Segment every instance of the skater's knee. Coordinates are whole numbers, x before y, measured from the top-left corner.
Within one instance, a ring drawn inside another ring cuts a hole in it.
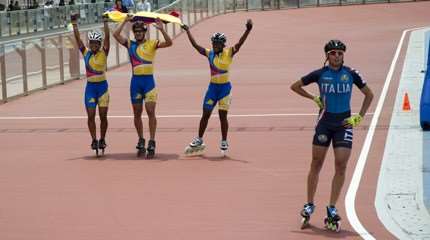
[[[100,120],[102,123],[106,123],[108,121],[107,116],[108,115],[102,115],[100,116]]]
[[[228,124],[228,120],[226,116],[225,117],[221,117],[220,115],[220,119],[219,117],[221,124]]]
[[[314,157],[311,164],[311,171],[313,172],[320,173],[318,172],[322,169],[323,163],[324,162],[323,159],[315,157]]]
[[[95,115],[88,115],[88,118],[87,119],[89,123],[95,122]]]
[[[134,112],[134,120],[136,121],[137,120],[141,120],[142,116],[142,112]]]
[[[336,163],[335,166],[335,174],[338,175],[344,176],[346,172],[347,164],[342,162],[343,163]]]
[[[309,171],[309,175],[314,176],[319,176],[320,170],[321,172],[321,167],[317,167],[311,166],[310,170]]]
[[[205,122],[209,122],[208,121],[210,117],[210,116],[211,115],[203,114],[201,118],[201,121]]]
[[[143,108],[142,104],[133,104],[133,110],[134,116],[140,116],[142,114]]]
[[[206,109],[204,108],[203,110],[202,119],[209,119],[211,115],[212,111],[211,109]]]
[[[227,114],[228,112],[224,110],[219,110],[219,117],[222,121],[223,120],[227,121]]]
[[[148,118],[153,119],[155,118],[155,110],[153,109],[148,109],[147,112]]]
[[[135,124],[142,124],[142,120],[141,116],[134,116],[134,120]]]

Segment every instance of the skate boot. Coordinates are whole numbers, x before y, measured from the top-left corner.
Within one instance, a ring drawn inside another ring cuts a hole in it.
[[[324,224],[326,228],[327,229],[332,231],[339,232],[340,230],[340,221],[341,219],[337,213],[337,209],[333,206],[327,206],[327,217],[324,218]]]
[[[93,139],[91,145],[91,149],[94,150],[95,150],[97,158],[99,156],[98,147],[98,143],[97,139]]]
[[[301,223],[302,223],[301,228],[302,229],[303,229],[309,226],[309,224],[310,218],[313,212],[314,212],[315,206],[313,203],[306,203],[303,208],[300,214],[302,218]]]
[[[138,142],[136,146],[137,152],[137,157],[145,157],[146,150],[145,147],[145,139],[143,138],[139,138]]]
[[[227,153],[229,146],[229,145],[227,141],[228,140],[222,140],[220,146],[220,150],[223,157],[225,157]]]
[[[104,155],[105,150],[106,146],[107,146],[105,141],[104,139],[100,139],[98,143],[98,148],[102,151],[101,155]]]
[[[153,140],[149,140],[148,143],[147,149],[147,153],[146,157],[147,159],[151,159],[153,158],[155,154],[156,142]]]
[[[195,137],[190,144],[186,147],[185,151],[185,155],[188,156],[195,156],[203,154],[205,148],[205,144],[203,143],[203,139],[198,137]]]

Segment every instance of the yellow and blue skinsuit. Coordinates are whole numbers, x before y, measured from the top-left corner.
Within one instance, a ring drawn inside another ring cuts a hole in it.
[[[229,80],[229,68],[232,62],[232,58],[233,48],[224,48],[222,52],[216,55],[213,50],[209,49],[205,49],[206,56],[207,56],[209,61],[211,73],[211,80],[203,102],[203,108],[208,110],[212,110],[215,106],[218,101],[219,103],[219,110],[223,110],[228,111],[230,106],[231,98],[231,90],[232,86]]]
[[[129,40],[128,51],[132,68],[133,75],[131,81],[130,90],[131,102],[134,104],[141,104],[143,101],[148,102],[157,102],[157,90],[155,85],[155,81],[153,75],[153,63],[156,53],[157,46],[158,44],[158,40],[147,40],[143,43],[139,44],[135,41]]]
[[[108,85],[105,74],[107,63],[107,54],[103,48],[95,54],[90,50],[85,47],[80,49],[84,59],[86,70],[87,84],[85,90],[85,104],[87,108],[95,108],[98,104],[100,108],[101,107],[108,107],[109,103]]]

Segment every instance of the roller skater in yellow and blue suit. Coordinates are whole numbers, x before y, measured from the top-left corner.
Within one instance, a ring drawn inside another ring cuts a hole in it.
[[[197,44],[192,35],[187,25],[183,25],[183,29],[185,30],[192,45],[200,54],[208,58],[210,67],[211,76],[211,80],[203,102],[203,113],[200,122],[198,134],[186,148],[184,153],[187,155],[199,155],[203,153],[205,146],[203,140],[203,136],[212,112],[217,103],[219,104],[219,115],[221,126],[222,138],[220,146],[221,153],[225,155],[229,146],[227,141],[228,127],[228,123],[227,114],[230,106],[231,96],[231,89],[232,87],[229,78],[229,69],[233,59],[233,57],[239,50],[247,38],[253,26],[252,21],[249,19],[246,24],[246,30],[243,34],[238,43],[231,47],[225,48],[226,36],[222,33],[216,33],[211,37],[212,45],[212,49],[206,49]]]
[[[157,49],[169,47],[172,45],[172,41],[164,29],[163,24],[158,18],[155,22],[155,26],[162,34],[165,41],[146,39],[145,35],[147,31],[147,25],[141,21],[134,21],[132,16],[129,16],[118,26],[113,35],[118,42],[128,49],[133,74],[130,86],[130,94],[134,115],[134,123],[139,139],[136,147],[138,156],[144,156],[146,152],[146,158],[153,158],[155,154],[155,135],[157,122],[155,114],[155,110],[157,98],[157,89],[155,85],[155,81],[153,75],[153,63]],[[143,125],[141,116],[143,109],[143,102],[145,102],[145,107],[148,117],[150,137],[147,148],[145,150],[145,140],[143,136]],[[130,40],[120,34],[126,22],[133,22],[132,29],[136,40]]]
[[[96,155],[99,155],[98,151],[101,150],[103,155],[106,144],[105,138],[108,126],[108,122],[107,117],[109,101],[108,83],[106,79],[107,58],[110,46],[109,33],[109,28],[107,22],[107,18],[103,18],[104,22],[104,34],[98,31],[92,31],[88,32],[89,48],[85,47],[85,46],[81,39],[77,24],[78,24],[78,20],[77,15],[72,15],[71,20],[75,39],[82,54],[85,62],[87,83],[85,90],[85,103],[88,119],[87,123],[92,139],[91,148],[96,151]],[[100,126],[100,138],[98,141],[97,139],[95,118],[97,104],[99,108]]]

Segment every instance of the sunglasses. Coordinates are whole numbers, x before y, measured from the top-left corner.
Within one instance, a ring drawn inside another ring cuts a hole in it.
[[[338,55],[339,56],[343,56],[344,54],[344,52],[342,51],[331,50],[333,51],[329,51],[328,54],[333,56]]]

